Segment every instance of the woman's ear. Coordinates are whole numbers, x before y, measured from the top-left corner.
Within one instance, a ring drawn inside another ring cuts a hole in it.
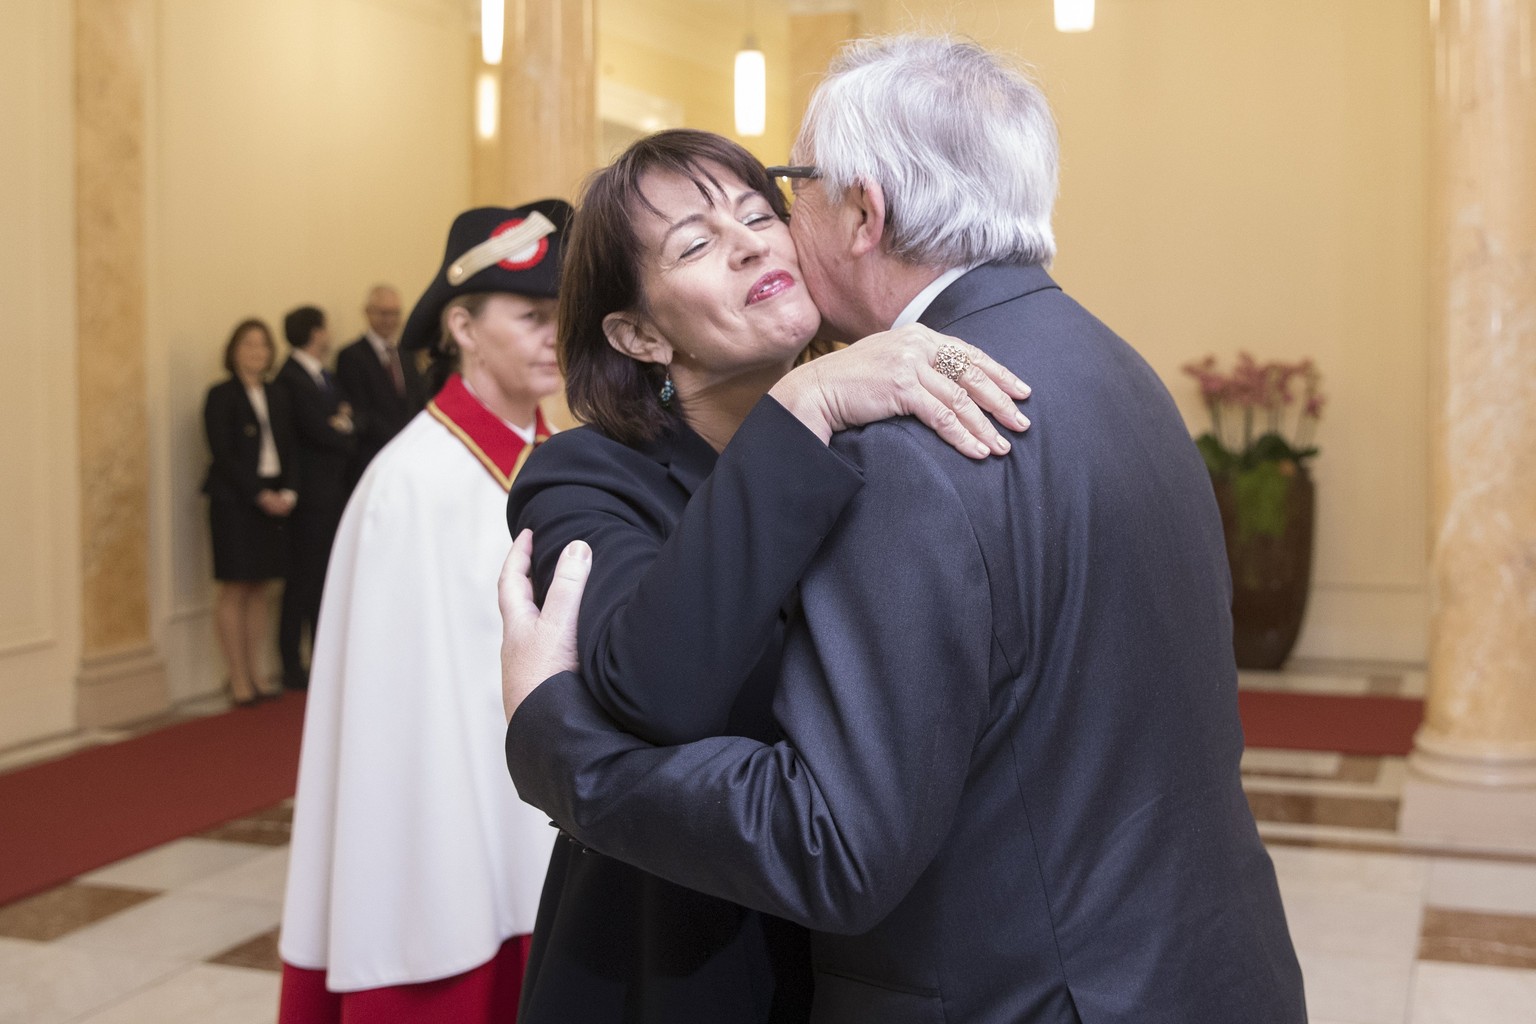
[[[476,352],[476,346],[470,330],[473,318],[463,305],[454,305],[448,309],[443,322],[448,336],[445,340],[451,340],[463,354]]]
[[[615,312],[603,317],[603,330],[610,345],[617,351],[637,361],[667,365],[673,360],[673,350],[671,344],[655,332],[645,320],[629,312]]]

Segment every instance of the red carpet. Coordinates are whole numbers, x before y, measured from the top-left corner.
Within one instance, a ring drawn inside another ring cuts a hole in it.
[[[279,701],[178,724],[118,743],[90,749],[61,759],[0,775],[0,905],[56,885],[77,875],[169,841],[273,805],[294,793],[304,707],[303,695],[289,694]],[[1248,746],[1377,755],[1406,755],[1422,716],[1422,701],[1380,696],[1334,696],[1241,690],[1240,709]]]
[[[1248,748],[1277,748],[1335,752],[1362,755],[1406,755],[1411,750],[1413,736],[1423,718],[1422,700],[1380,696],[1343,696],[1245,690],[1239,692],[1240,711]]]
[[[294,795],[305,702],[302,694],[290,693],[280,700],[177,724],[134,738],[0,775],[0,905],[39,891],[138,852],[267,807]]]

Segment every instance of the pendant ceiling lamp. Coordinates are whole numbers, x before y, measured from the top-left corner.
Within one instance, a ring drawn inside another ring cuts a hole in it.
[[[480,139],[488,141],[495,139],[498,131],[499,115],[499,80],[496,72],[485,70],[478,75],[476,89],[476,133]]]
[[[765,134],[766,110],[766,64],[764,55],[758,47],[754,38],[749,34],[744,41],[743,48],[735,54],[734,81],[735,115],[736,134],[744,137],[757,137]]]
[[[481,39],[482,57],[485,64],[492,66],[500,65],[502,59],[505,19],[505,0],[481,0]]]
[[[766,113],[766,63],[764,54],[759,48],[752,30],[755,21],[752,1],[748,0],[746,13],[747,31],[742,47],[735,55],[734,68],[734,105],[736,134],[741,137],[760,137],[765,133]]]
[[[1092,29],[1094,24],[1094,16],[1095,0],[1054,0],[1054,17],[1056,29],[1061,32],[1084,32]]]

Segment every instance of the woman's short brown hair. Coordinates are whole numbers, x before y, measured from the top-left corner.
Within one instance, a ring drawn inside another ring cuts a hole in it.
[[[609,166],[594,173],[586,183],[566,241],[559,300],[558,351],[571,411],[619,442],[634,445],[656,439],[676,416],[658,397],[666,368],[636,360],[610,346],[602,322],[609,313],[646,310],[646,302],[639,283],[643,247],[633,224],[642,212],[661,213],[641,192],[642,179],[652,172],[675,173],[690,179],[707,198],[722,187],[706,164],[718,165],[764,195],[781,220],[789,220],[784,197],[759,160],[735,142],[709,132],[677,128],[656,133],[636,141]]]
[[[254,328],[261,331],[265,340],[269,355],[263,374],[270,373],[276,360],[276,347],[274,337],[270,328],[264,321],[258,318],[248,318],[237,324],[233,330],[224,348],[223,359],[224,368],[232,377],[237,375],[234,353],[241,336],[248,330]]]

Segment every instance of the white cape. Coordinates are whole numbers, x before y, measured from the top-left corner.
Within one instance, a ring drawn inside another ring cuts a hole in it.
[[[445,425],[424,411],[372,461],[345,510],[333,548],[312,662],[280,950],[283,960],[297,967],[326,970],[329,990],[349,991],[414,983],[456,975],[490,960],[508,937],[531,932],[555,831],[544,814],[519,800],[505,765],[497,578],[511,543],[505,520],[506,492]]]

